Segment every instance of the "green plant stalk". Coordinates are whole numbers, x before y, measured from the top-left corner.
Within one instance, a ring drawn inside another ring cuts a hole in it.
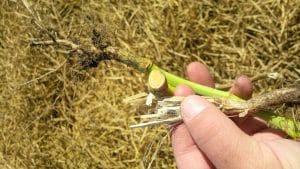
[[[267,122],[271,127],[279,129],[283,131],[291,137],[295,139],[296,138],[300,138],[300,130],[299,132],[300,126],[300,122],[298,122],[292,119],[282,116],[276,114],[272,112],[260,112],[255,115],[258,117],[259,117]]]
[[[162,69],[154,64],[153,64],[147,68],[150,73],[153,70],[158,70],[162,72],[166,77],[170,91],[174,91],[177,85],[184,84],[190,86],[195,92],[197,94],[205,96],[209,96],[227,98],[236,100],[241,101],[246,101],[228,92],[223,91],[212,88],[192,82],[172,74]],[[274,127],[272,128],[277,128],[282,130],[286,132],[290,137],[295,138],[299,138],[300,136],[300,123],[286,117],[278,115],[272,112],[260,112],[255,115],[265,120],[270,126]]]
[[[152,63],[152,61],[146,58],[141,57],[137,57],[124,50],[116,48],[109,47],[103,52],[107,55],[111,56],[111,58],[130,66],[140,71],[140,72],[149,73],[153,70],[158,70],[162,72],[166,77],[168,85],[169,91],[174,92],[176,87],[181,84],[185,84],[189,86],[194,90],[196,94],[206,96],[219,97],[237,100],[242,102],[246,101],[234,95],[229,92],[226,92],[205,86],[189,81],[167,72],[156,65]],[[290,136],[294,138],[300,137],[300,131],[297,129],[300,129],[300,122],[296,122],[293,120],[286,117],[281,116],[271,112],[262,112],[255,114],[264,120],[271,126],[282,130],[286,132]]]
[[[200,95],[207,96],[217,97],[228,98],[240,101],[244,101],[244,100],[232,94],[232,93],[219,90],[206,86],[195,83],[179,77],[170,73],[169,73],[166,71],[153,64],[150,69],[150,71],[154,70],[158,70],[162,72],[166,77],[166,78],[169,85],[173,87],[169,89],[173,92],[177,85],[184,84],[190,86],[195,92],[196,93]]]
[[[167,81],[169,85],[175,87],[181,84],[185,84],[189,86],[198,94],[205,96],[212,96],[217,97],[228,98],[240,101],[245,101],[240,98],[232,94],[232,93],[219,90],[206,86],[195,83],[179,77],[167,72],[163,70],[157,66],[156,65],[152,65],[151,70],[160,70],[166,77]],[[171,90],[172,92],[172,89]]]

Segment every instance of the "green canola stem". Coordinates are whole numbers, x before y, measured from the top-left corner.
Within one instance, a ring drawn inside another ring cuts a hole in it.
[[[149,65],[148,71],[150,72],[154,70],[158,70],[162,72],[165,76],[167,80],[169,87],[170,90],[174,92],[175,89],[178,85],[183,84],[190,86],[195,92],[197,94],[204,96],[220,97],[225,98],[232,99],[240,101],[246,101],[242,99],[232,94],[232,93],[219,90],[209,87],[195,83],[179,77],[168,72],[162,69],[153,63],[150,67]],[[272,112],[260,112],[255,115],[265,120],[270,126],[283,130],[291,137],[294,138],[299,138],[300,136],[300,122],[297,122],[289,118],[282,116],[276,114]]]
[[[292,138],[300,138],[300,122],[294,120],[287,117],[281,116],[276,114],[272,112],[260,112],[255,115],[258,117],[259,117],[267,122],[271,127],[279,129],[283,131],[289,136]]]
[[[158,70],[162,72],[166,77],[168,84],[174,88],[171,88],[171,92],[172,90],[173,92],[177,85],[184,84],[190,86],[197,94],[205,96],[217,97],[228,98],[240,101],[244,101],[244,100],[232,94],[232,93],[219,90],[206,86],[195,83],[179,77],[170,73],[169,73],[166,71],[153,64],[150,69],[150,71],[154,70]]]

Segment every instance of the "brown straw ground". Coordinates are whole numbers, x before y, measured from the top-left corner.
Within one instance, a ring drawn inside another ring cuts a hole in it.
[[[158,65],[180,76],[184,76],[186,65],[192,61],[198,61],[207,65],[212,72],[218,88],[228,88],[236,76],[246,74],[252,78],[256,94],[292,84],[300,78],[300,4],[298,0],[293,0],[288,2],[255,0],[237,1],[175,1],[118,1],[68,0],[64,1],[2,0],[0,4],[0,143],[0,168],[176,168],[171,149],[169,130],[167,126],[130,130],[129,125],[140,121],[135,117],[148,112],[136,111],[136,107],[125,104],[121,101],[127,97],[142,92],[147,92],[146,76],[122,64],[112,61],[101,62],[88,52],[81,54],[72,53],[68,46],[50,45],[31,45],[36,40],[52,41],[56,39],[65,39],[91,50],[96,46],[100,48],[113,45],[123,48],[134,54],[152,59]],[[288,113],[289,116],[297,118],[297,114]]]

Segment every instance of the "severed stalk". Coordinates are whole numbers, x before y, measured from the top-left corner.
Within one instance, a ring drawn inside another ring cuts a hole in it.
[[[151,60],[144,58],[140,56],[136,56],[124,50],[114,47],[109,46],[101,49],[93,46],[89,49],[87,49],[70,41],[57,39],[54,41],[41,41],[39,42],[35,41],[31,43],[34,45],[57,45],[70,48],[72,52],[77,52],[82,54],[91,55],[95,55],[99,61],[104,60],[115,60],[119,62],[123,63],[139,71],[148,74],[155,70],[159,71],[164,75],[168,85],[168,91],[173,92],[177,86],[181,84],[185,84],[189,86],[194,90],[196,94],[216,99],[216,98],[224,100],[233,100],[241,102],[245,102],[245,101],[229,92],[222,91],[195,83],[179,77],[168,72],[153,64]],[[280,91],[276,90],[272,95],[266,95],[264,100],[262,96],[261,98],[257,100],[253,99],[247,104],[251,104],[257,108],[253,111],[256,116],[260,117],[273,127],[278,128],[284,131],[293,138],[300,137],[300,123],[286,117],[276,114],[271,111],[265,109],[264,105],[276,105],[286,103],[290,103],[292,99],[296,100],[291,103],[299,103],[300,99],[298,95],[299,89],[299,84],[298,87],[290,89],[285,89],[285,91]],[[266,101],[272,96],[274,97],[272,102]],[[252,112],[247,110],[245,114]],[[240,114],[241,117],[244,114]]]
[[[243,117],[248,114],[251,114],[262,118],[266,120],[268,124],[275,128],[278,128],[288,133],[291,137],[296,138],[300,136],[299,131],[300,124],[299,123],[282,116],[272,113],[276,110],[276,106],[289,103],[294,104],[300,104],[300,84],[296,84],[289,87],[275,90],[261,95],[256,96],[247,101],[243,100],[239,100],[221,97],[211,96],[202,96],[207,100],[217,106],[223,112],[230,117],[235,116]],[[175,97],[170,97],[159,100],[157,105],[155,114],[142,115],[141,118],[149,120],[150,121],[130,126],[131,128],[135,128],[151,126],[162,124],[169,124],[183,121],[180,115],[180,105],[184,97],[174,96]],[[155,70],[149,77],[148,81],[150,86],[152,86],[152,90],[165,83],[165,79],[160,76],[159,71]],[[155,84],[161,84],[159,85],[153,85]]]
[[[150,92],[157,96],[161,97],[164,96],[168,96],[172,95],[172,91],[168,90],[170,89],[170,85],[169,87],[168,84],[167,80],[165,76],[161,71],[157,70],[154,70],[150,72],[148,78],[148,84]]]
[[[222,112],[228,116],[237,116],[242,117],[248,114],[255,115],[260,112],[265,111],[276,110],[275,106],[282,105],[280,104],[285,103],[300,104],[299,96],[300,98],[300,89],[299,85],[290,87],[279,89],[260,95],[256,96],[249,100],[245,101],[240,101],[224,98],[217,97],[203,96],[206,100],[212,103],[219,108]],[[183,121],[180,114],[180,109],[181,103],[185,97],[178,96],[174,96],[158,100],[156,111],[155,114],[142,115],[141,118],[150,120],[150,121],[130,126],[131,128],[135,128],[152,126],[162,124],[169,124]],[[286,125],[286,127],[291,127],[289,123],[283,123],[280,125]],[[278,102],[278,97],[282,98]],[[299,136],[298,133],[294,136]]]

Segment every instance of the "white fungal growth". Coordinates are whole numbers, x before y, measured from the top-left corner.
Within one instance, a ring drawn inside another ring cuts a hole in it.
[[[156,98],[155,95],[150,92],[147,97],[146,100],[146,104],[145,102],[146,106],[152,106],[153,100]]]

